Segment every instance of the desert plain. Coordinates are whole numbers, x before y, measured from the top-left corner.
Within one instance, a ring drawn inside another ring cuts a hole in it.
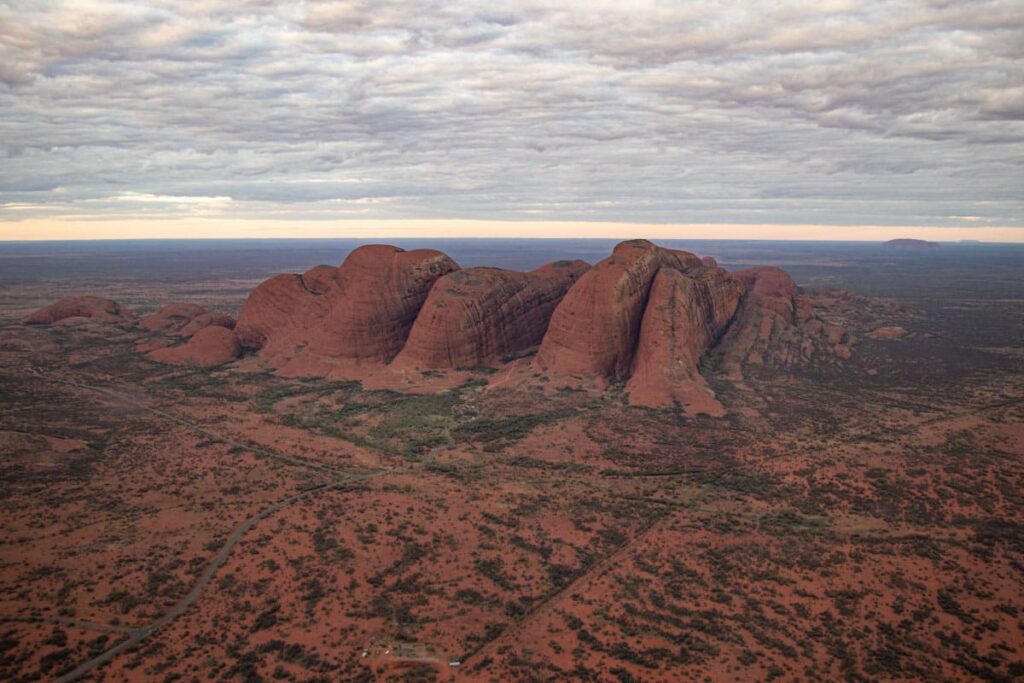
[[[143,317],[174,301],[201,304],[210,314],[237,317],[250,292],[269,276],[342,262],[354,243],[172,246],[103,245],[55,251],[26,246],[0,250],[0,507],[0,677],[5,680],[580,681],[886,680],[1013,681],[1024,673],[1024,250],[980,245],[946,245],[920,252],[861,245],[682,242],[674,247],[716,259],[727,271],[775,265],[790,273],[826,330],[808,354],[776,349],[737,362],[715,344],[699,358],[700,375],[724,410],[715,415],[681,404],[637,406],[626,377],[591,383],[538,371],[535,350],[485,366],[421,371],[406,385],[285,371],[255,351],[213,367],[158,362],[149,352],[182,341],[166,330],[84,320],[71,324],[25,325],[24,317],[66,295],[109,297]],[[541,241],[404,244],[441,249],[464,267],[484,264],[527,271],[560,258],[598,263],[615,243]]]

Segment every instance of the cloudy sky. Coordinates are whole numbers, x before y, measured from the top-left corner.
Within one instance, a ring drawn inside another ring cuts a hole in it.
[[[181,0],[0,0],[0,240],[57,237],[355,234],[365,230],[415,234],[610,234],[649,229],[659,236],[803,236],[871,238],[903,234],[1024,240],[1024,4],[1019,0],[830,0],[759,3],[744,0],[519,2]]]

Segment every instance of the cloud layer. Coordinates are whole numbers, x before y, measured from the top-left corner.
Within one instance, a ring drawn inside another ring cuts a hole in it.
[[[36,2],[13,0],[0,3],[0,220],[49,217],[92,220],[203,217],[242,219],[464,219],[958,226],[1024,226],[1024,6],[1017,0],[926,0],[786,2],[454,2],[194,0]]]

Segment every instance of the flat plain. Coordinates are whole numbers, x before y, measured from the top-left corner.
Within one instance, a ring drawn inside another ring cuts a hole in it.
[[[247,244],[0,246],[0,678],[7,680],[469,680],[718,681],[1017,680],[1024,669],[1024,249],[986,245],[946,245],[923,254],[886,251],[880,245],[682,242],[677,246],[714,257],[729,270],[759,263],[783,266],[854,339],[850,360],[822,356],[801,364],[765,362],[730,382],[713,352],[702,368],[728,412],[722,419],[632,406],[622,385],[597,395],[571,389],[533,393],[500,384],[500,371],[481,368],[453,390],[413,394],[367,389],[358,383],[276,375],[249,358],[215,370],[161,366],[134,350],[155,333],[100,325],[25,327],[20,317],[70,292],[108,296],[144,313],[181,299],[234,315],[250,289],[266,276],[342,259],[349,243]],[[472,242],[439,245],[461,263],[526,268],[557,258],[599,259],[609,248],[600,241]],[[899,339],[873,338],[868,333],[886,325],[905,328]]]

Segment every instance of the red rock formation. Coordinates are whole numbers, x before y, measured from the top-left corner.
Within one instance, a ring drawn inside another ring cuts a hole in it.
[[[768,362],[784,364],[811,359],[817,348],[823,347],[844,360],[851,356],[847,333],[843,328],[816,318],[810,298],[804,295],[789,275],[779,268],[761,267],[736,272],[732,274],[743,282],[748,292],[737,312],[733,325],[715,352],[728,376],[735,380],[742,379],[742,365],[747,364],[762,364]]]
[[[690,275],[671,268],[661,268],[654,279],[642,321],[632,373],[627,385],[631,404],[654,406],[670,405],[677,401],[688,411],[720,415],[725,412],[706,385],[699,371],[700,358],[719,337],[732,320],[744,291],[743,285],[722,269],[712,268]]]
[[[208,312],[203,306],[187,303],[172,303],[164,306],[156,312],[140,319],[139,326],[149,331],[176,330],[184,326],[198,316]]]
[[[401,350],[417,315],[435,281],[440,277],[458,269],[457,263],[441,252],[433,250],[408,251],[388,245],[367,245],[352,251],[337,271],[338,295],[334,297],[323,321],[309,329],[309,345],[311,352],[332,358],[387,363]]]
[[[493,363],[503,357],[520,354],[540,344],[552,313],[570,286],[590,267],[583,261],[558,261],[528,273],[491,268],[475,268],[449,273],[435,283],[417,317],[404,347],[392,363],[393,367],[427,369],[475,367]]]
[[[70,296],[62,299],[50,305],[36,311],[23,319],[23,323],[32,325],[43,324],[51,324],[70,319],[90,319],[97,322],[125,324],[133,324],[135,320],[135,315],[125,307],[112,300],[93,296]]]
[[[287,348],[297,343],[304,343],[306,323],[310,320],[322,316],[325,305],[324,298],[317,296],[306,287],[301,276],[292,274],[283,274],[271,278],[259,284],[250,294],[240,311],[235,328],[238,340],[245,347],[260,349],[266,347],[269,352]]]
[[[430,250],[406,251],[393,246],[369,245],[352,251],[341,267],[318,266],[301,275],[280,275],[263,282],[250,294],[239,315],[236,331],[243,346],[260,349],[264,356],[285,356],[307,349],[313,356],[382,364],[391,360],[401,349],[412,325],[431,287],[439,277],[458,269],[457,264],[441,252]]]
[[[660,267],[684,270],[703,267],[700,260],[692,254],[659,248],[646,240],[632,240],[618,244],[611,255],[579,278],[555,310],[534,364],[541,371],[604,377],[625,377],[631,369],[633,353],[650,286]]]
[[[218,326],[209,326],[199,330],[184,344],[174,347],[157,349],[146,354],[150,359],[162,363],[182,365],[195,365],[207,367],[225,364],[239,357],[241,348],[234,331]]]
[[[711,268],[718,267],[717,260],[713,257],[709,256],[701,257],[702,264],[707,267]]]

